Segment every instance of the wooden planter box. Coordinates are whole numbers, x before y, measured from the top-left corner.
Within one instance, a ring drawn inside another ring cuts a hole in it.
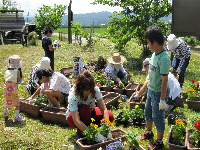
[[[95,150],[101,147],[103,148],[101,149],[106,149],[106,145],[110,144],[111,143],[116,141],[117,140],[122,139],[120,140],[124,141],[127,139],[123,136],[127,133],[124,130],[120,129],[115,129],[111,131],[111,133],[113,137],[113,139],[100,143],[99,143],[92,145],[87,145],[83,144],[86,143],[87,139],[86,137],[84,138],[79,139],[75,142],[79,145],[80,149],[81,150]]]
[[[187,149],[190,150],[200,150],[200,148],[197,148],[193,146],[190,142],[190,140],[191,140],[189,136],[192,134],[193,130],[194,129],[188,129],[186,133],[187,142],[186,140],[187,143],[186,146],[187,144]]]
[[[125,93],[125,88],[121,89],[117,87],[114,87],[113,89],[115,93],[120,93],[118,94],[124,95]]]
[[[114,90],[113,91],[114,86],[102,86],[103,90],[104,91],[109,92],[113,92]]]
[[[103,96],[103,99],[105,104],[107,108],[108,109],[109,109],[113,106],[117,106],[118,104],[118,99],[119,99],[121,95],[117,93],[111,92],[109,93],[108,94]]]
[[[126,145],[124,146],[125,150],[136,150],[136,148],[134,144],[131,148],[129,145]],[[144,148],[140,145],[139,146],[139,150],[147,150]]]
[[[102,96],[106,95],[110,92],[103,91],[101,91]]]
[[[172,137],[172,131],[173,125],[172,125],[169,132],[167,140],[167,144],[169,145],[169,150],[186,150],[187,148],[186,149],[187,145],[187,136],[184,137],[186,137],[185,140],[185,145],[184,146],[180,145],[177,145],[173,144]],[[187,128],[186,131],[187,133]]]
[[[186,103],[188,104],[188,108],[191,109],[193,109],[195,111],[200,111],[200,98],[195,98],[195,100],[192,100],[186,99]]]
[[[73,67],[68,67],[70,68],[62,68],[60,71],[61,73],[67,77],[68,76],[73,72]]]
[[[135,105],[141,105],[143,100],[144,100],[144,96],[143,96],[139,99],[138,100],[135,98],[134,97],[136,93],[134,92],[131,96],[128,102],[129,102],[130,106],[130,110],[134,109],[135,107]]]
[[[20,111],[25,112],[36,118],[37,118],[41,116],[40,108],[41,109],[45,107],[47,106],[40,106],[32,104],[29,104],[29,100],[24,99],[20,99]]]
[[[42,114],[43,119],[46,121],[57,123],[62,123],[60,124],[68,125],[68,123],[66,119],[66,113],[67,109],[63,109],[54,107],[47,107],[40,110],[40,111]]]
[[[129,97],[131,97],[132,94],[136,91],[137,91],[137,90],[139,86],[139,84],[137,83],[129,83],[125,88],[126,95]]]

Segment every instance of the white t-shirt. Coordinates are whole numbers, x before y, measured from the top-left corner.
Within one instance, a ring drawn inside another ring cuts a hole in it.
[[[95,97],[92,97],[92,93],[89,93],[88,98],[87,100],[83,100],[79,97],[81,96],[77,96],[77,98],[75,94],[74,86],[73,86],[70,91],[69,93],[68,100],[68,105],[66,115],[66,120],[67,118],[70,113],[70,111],[76,111],[78,110],[78,106],[84,104],[91,105],[89,106],[93,109],[95,106],[95,100],[97,100],[97,101],[101,99],[102,97],[102,95],[98,86],[95,86],[94,91],[95,89],[96,94],[95,92]]]
[[[43,83],[42,83],[40,87],[42,91],[45,90],[51,89],[55,91],[59,91],[64,93],[69,94],[70,88],[71,90],[71,85],[67,78],[62,74],[58,72],[54,72],[50,78],[49,82]]]

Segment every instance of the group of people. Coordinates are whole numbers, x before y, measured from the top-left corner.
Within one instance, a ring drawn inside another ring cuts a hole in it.
[[[141,139],[144,140],[152,139],[154,135],[152,131],[153,121],[157,130],[157,138],[152,146],[151,144],[148,148],[153,149],[160,149],[164,147],[163,141],[162,141],[165,128],[165,110],[167,106],[166,103],[171,96],[173,101],[178,99],[176,99],[181,92],[181,88],[184,82],[184,74],[190,59],[190,50],[187,46],[187,43],[173,34],[168,36],[166,49],[164,46],[165,40],[160,27],[154,25],[147,28],[145,34],[145,38],[152,53],[151,58],[148,58],[143,61],[143,68],[148,74],[147,79],[139,92],[134,96],[137,98],[141,96],[143,92],[148,91],[147,99],[145,107],[145,116],[147,129]],[[42,58],[40,62],[33,66],[28,83],[26,87],[28,92],[31,96],[28,98],[31,102],[37,94],[45,94],[52,106],[60,108],[60,104],[68,99],[68,103],[66,115],[66,119],[71,127],[77,128],[77,134],[82,136],[82,131],[84,131],[91,122],[91,118],[95,118],[95,124],[100,125],[100,120],[107,117],[112,123],[114,119],[112,112],[107,109],[104,102],[99,88],[95,83],[94,78],[88,70],[82,69],[81,73],[76,77],[75,85],[72,86],[66,77],[62,74],[58,72],[54,72],[54,51],[56,48],[52,46],[52,43],[50,38],[52,31],[50,27],[46,27],[44,31],[45,35],[42,41],[42,45],[45,52],[45,57]],[[9,58],[8,69],[5,73],[4,98],[5,101],[4,106],[4,117],[8,117],[8,107],[16,107],[14,122],[22,122],[26,119],[19,117],[19,106],[20,104],[17,92],[17,86],[22,80],[21,63],[19,55],[14,55]],[[108,58],[108,65],[105,69],[104,75],[110,75],[113,80],[119,83],[128,75],[122,64],[127,59],[118,53],[114,53],[113,56]],[[171,62],[167,50],[173,51],[174,57],[172,67],[179,73],[179,82],[176,82],[176,78],[170,73]],[[176,87],[179,92],[173,92]],[[97,106],[95,106],[95,101],[97,102]]]

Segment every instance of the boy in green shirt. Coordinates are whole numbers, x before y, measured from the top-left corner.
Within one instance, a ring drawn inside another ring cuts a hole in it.
[[[141,140],[145,140],[153,138],[154,135],[152,131],[152,127],[153,121],[155,125],[157,130],[157,140],[155,140],[154,144],[147,147],[150,149],[160,149],[164,148],[164,145],[162,141],[165,128],[165,122],[164,118],[165,116],[165,112],[164,112],[167,106],[165,102],[166,98],[168,97],[169,91],[167,90],[168,86],[168,74],[170,70],[170,59],[168,54],[163,45],[164,45],[164,37],[160,28],[160,27],[153,25],[154,26],[149,26],[146,30],[145,34],[145,38],[151,51],[153,52],[149,65],[149,73],[148,90],[148,94],[146,103],[145,108],[145,115],[147,127],[147,131],[145,131],[144,136],[141,137]]]

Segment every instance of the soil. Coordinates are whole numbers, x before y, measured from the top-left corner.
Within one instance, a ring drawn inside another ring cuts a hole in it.
[[[133,85],[135,84],[131,85],[128,89],[130,89],[134,90],[138,85]]]
[[[92,70],[96,72],[99,72],[103,74],[104,72],[105,67],[106,69],[107,64],[107,60],[105,59],[101,56],[97,59],[99,60],[93,61],[92,60],[89,64],[88,62],[89,68],[86,70],[90,70],[88,71],[92,72]]]
[[[115,98],[117,97],[109,97],[107,98],[103,98],[104,102],[104,103],[108,103],[109,102]]]
[[[63,114],[66,114],[66,111],[56,110],[58,109],[52,109],[52,108],[48,110],[50,112]]]
[[[129,101],[132,102],[140,103],[141,99],[141,98],[138,100],[137,100],[134,98],[133,98]]]
[[[194,140],[190,138],[190,136],[192,133],[192,131],[188,131],[188,139],[190,148],[197,148],[195,145]]]

